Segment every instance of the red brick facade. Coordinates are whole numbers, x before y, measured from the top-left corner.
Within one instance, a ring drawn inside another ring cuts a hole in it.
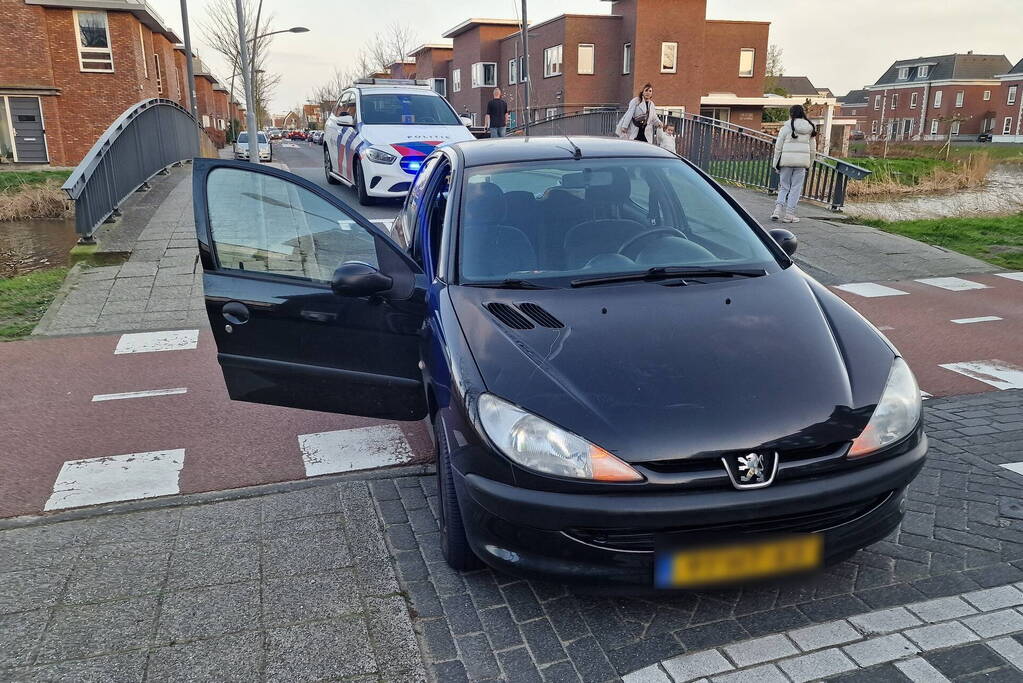
[[[993,133],[996,141],[1013,142],[1023,142],[1023,60],[1019,61],[1009,74],[999,75],[1000,85],[999,91],[993,103],[994,119]]]

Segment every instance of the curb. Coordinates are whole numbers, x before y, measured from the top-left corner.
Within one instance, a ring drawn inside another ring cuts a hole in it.
[[[44,314],[28,337],[46,336],[67,296],[77,284],[79,276],[85,268],[85,264],[80,262],[72,266],[57,293]]]

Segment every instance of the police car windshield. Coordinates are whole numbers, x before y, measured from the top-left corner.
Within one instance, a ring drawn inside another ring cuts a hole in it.
[[[454,113],[441,97],[435,95],[394,93],[390,94],[364,94],[361,99],[363,124],[403,125],[462,125]]]
[[[239,133],[236,142],[244,144],[248,142],[247,131]],[[263,133],[257,133],[257,139],[258,143],[262,144],[266,144],[268,141],[266,135]]]

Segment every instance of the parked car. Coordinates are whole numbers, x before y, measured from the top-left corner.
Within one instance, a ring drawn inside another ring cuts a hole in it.
[[[864,140],[866,136],[865,132],[861,130],[853,130],[850,135],[850,139],[855,141]]]
[[[890,534],[902,519],[906,488],[922,467],[927,447],[916,380],[900,354],[876,328],[792,261],[797,239],[788,230],[766,230],[716,183],[690,163],[656,146],[605,138],[517,137],[441,146],[426,158],[389,236],[327,190],[282,170],[217,159],[195,159],[195,214],[207,308],[227,389],[236,400],[394,420],[430,419],[436,439],[441,551],[452,568],[465,570],[483,563],[513,574],[562,580],[690,587],[810,569],[838,561]]]
[[[272,152],[272,144],[265,131],[257,131],[257,142],[259,150],[259,157],[260,161],[271,162],[273,157]],[[243,131],[239,133],[233,146],[234,158],[238,159],[249,160],[248,131]]]
[[[435,92],[427,81],[388,79],[364,79],[342,93],[324,128],[324,168],[327,182],[333,184],[342,182],[356,188],[360,204],[369,205],[381,198],[404,197],[423,161],[439,145],[474,139],[447,100]]]
[[[282,139],[282,130],[278,128],[270,128],[268,131],[271,140],[278,140]]]
[[[310,132],[308,139],[310,143],[319,145],[323,145],[323,131],[319,130],[314,130]]]
[[[293,130],[288,132],[288,139],[293,140],[297,140],[302,141],[306,140],[306,132],[299,130]]]

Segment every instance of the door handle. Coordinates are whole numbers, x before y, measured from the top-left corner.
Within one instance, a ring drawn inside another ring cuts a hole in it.
[[[222,308],[221,314],[231,325],[242,325],[248,322],[250,315],[249,309],[243,304],[239,302],[232,301],[225,304]]]
[[[329,322],[337,319],[337,313],[304,310],[300,312],[300,316],[304,319],[316,322]]]

